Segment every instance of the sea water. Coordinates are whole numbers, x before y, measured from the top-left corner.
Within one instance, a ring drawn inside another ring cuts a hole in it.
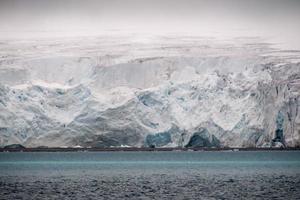
[[[300,151],[247,151],[233,152],[209,151],[182,152],[178,151],[130,152],[117,152],[6,152],[0,153],[0,199],[275,199],[300,199]]]

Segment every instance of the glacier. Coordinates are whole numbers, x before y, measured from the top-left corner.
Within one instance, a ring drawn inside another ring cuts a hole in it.
[[[87,37],[14,40],[1,40],[0,45],[0,145],[21,144],[27,147],[47,146],[52,147],[121,147],[125,146],[142,147],[300,147],[300,51],[281,49],[259,37],[242,37],[223,40],[210,37],[199,37],[182,35],[168,36],[149,35],[142,37],[134,35],[108,35],[93,37]]]

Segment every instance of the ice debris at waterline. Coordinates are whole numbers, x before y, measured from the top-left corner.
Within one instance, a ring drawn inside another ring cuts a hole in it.
[[[300,146],[300,51],[290,51],[277,49],[258,38],[239,38],[223,41],[211,38],[178,36],[172,37],[149,36],[145,41],[132,36],[119,36],[115,36],[46,40],[0,41],[0,146],[18,143],[28,147],[46,146],[53,147],[61,146],[104,147],[132,146],[137,147],[264,147],[276,146],[291,147]]]

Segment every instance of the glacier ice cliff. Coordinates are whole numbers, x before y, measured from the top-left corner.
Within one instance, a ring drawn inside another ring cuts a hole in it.
[[[239,38],[223,41],[211,38],[180,36],[174,37],[152,36],[145,40],[136,40],[134,36],[100,36],[94,37],[47,40],[2,41],[0,51],[0,146],[18,143],[28,147],[46,146],[55,147],[79,146],[88,147],[117,147],[121,146],[176,147],[267,147],[274,146],[295,147],[300,145],[300,51],[277,50],[260,38]]]

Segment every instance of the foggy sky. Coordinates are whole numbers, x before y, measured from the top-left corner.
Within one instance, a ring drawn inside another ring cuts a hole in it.
[[[36,36],[42,35],[46,32],[52,32],[52,35],[92,35],[107,31],[114,30],[138,32],[144,32],[152,34],[167,32],[182,32],[197,35],[206,35],[217,34],[221,35],[254,36],[265,36],[277,38],[279,41],[290,42],[300,48],[300,41],[299,37],[300,33],[300,0],[81,0],[0,0],[0,37],[13,37]]]

